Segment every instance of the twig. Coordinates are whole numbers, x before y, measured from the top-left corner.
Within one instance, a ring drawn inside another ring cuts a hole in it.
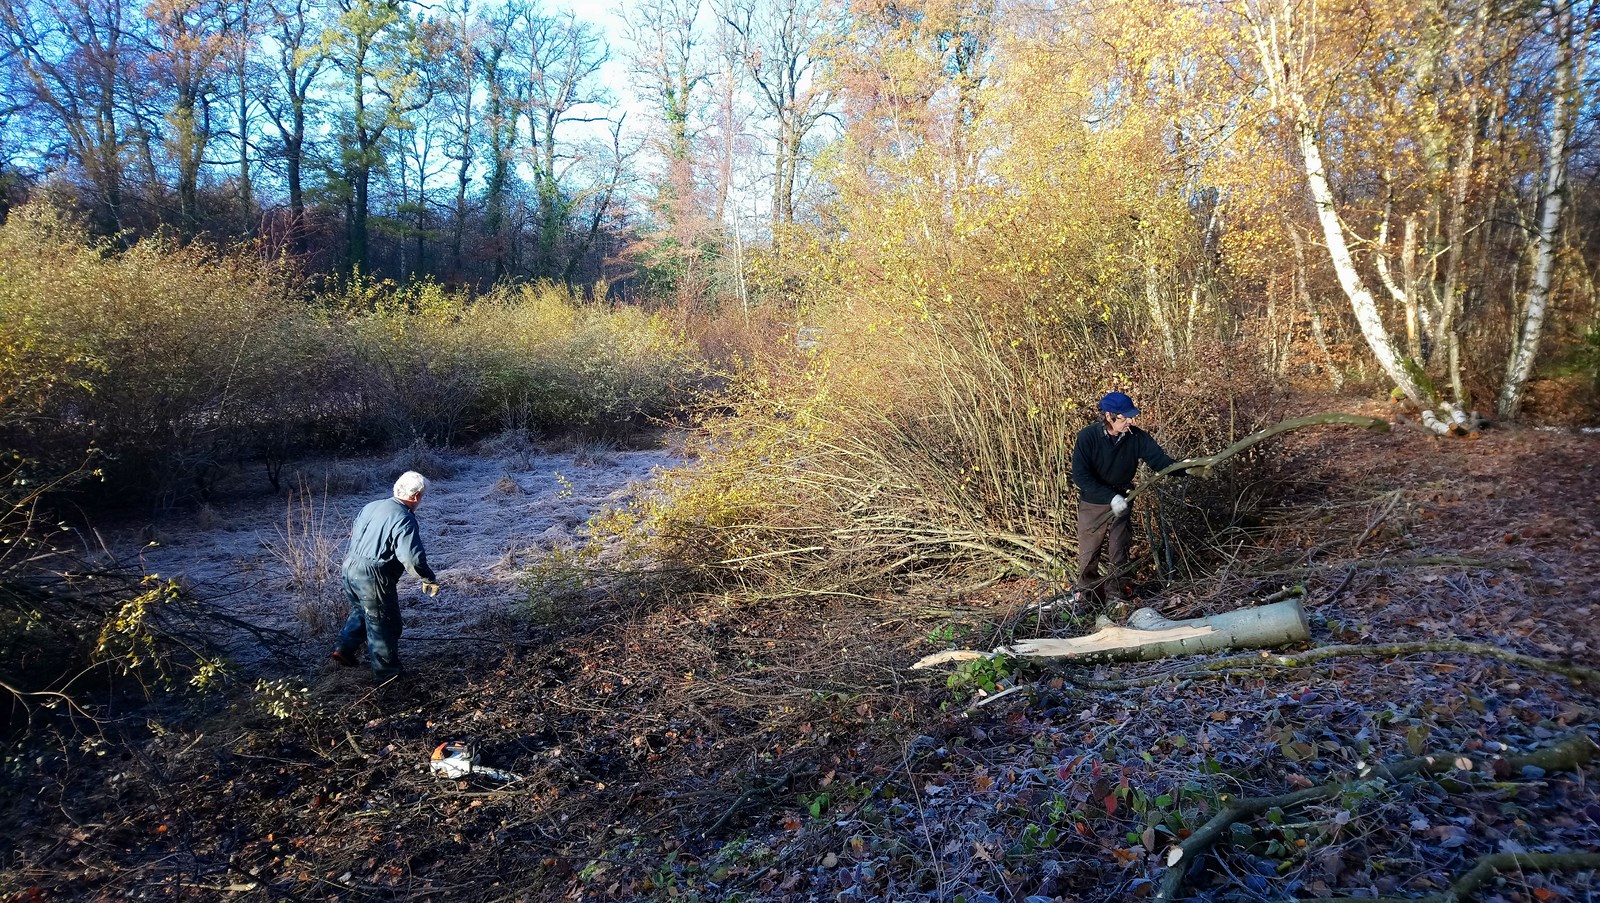
[[[802,765],[794,766],[768,783],[753,787],[742,793],[704,833],[703,837],[714,837],[742,809],[752,801],[780,790],[789,784],[795,775],[807,770],[814,770],[814,766]]]
[[[1469,752],[1431,754],[1404,761],[1391,766],[1376,766],[1349,780],[1332,782],[1276,796],[1231,800],[1225,795],[1220,798],[1228,806],[1169,852],[1166,861],[1167,867],[1156,901],[1174,901],[1190,873],[1197,866],[1191,865],[1239,821],[1275,809],[1285,809],[1313,801],[1338,796],[1360,781],[1376,778],[1392,782],[1413,774],[1431,775],[1457,770],[1471,773],[1501,763],[1513,774],[1528,765],[1535,765],[1547,771],[1571,770],[1586,764],[1592,759],[1596,745],[1587,735],[1579,734],[1556,744],[1504,759],[1485,758]]]
[[[70,696],[62,692],[50,690],[34,691],[26,691],[16,687],[0,679],[0,689],[9,693],[28,710],[27,697],[46,697],[61,700],[73,711],[92,720],[94,716],[83,708]]]
[[[1346,569],[1345,575],[1340,582],[1327,596],[1325,602],[1332,602],[1347,588],[1352,581],[1357,569],[1354,564]]]
[[[1452,640],[1439,640],[1373,645],[1341,645],[1317,647],[1302,653],[1278,655],[1261,653],[1237,655],[1202,663],[1183,671],[1172,671],[1140,678],[1097,680],[1066,675],[1067,679],[1079,686],[1090,689],[1121,690],[1144,688],[1175,679],[1203,679],[1219,677],[1237,668],[1269,665],[1287,668],[1302,667],[1327,659],[1344,656],[1401,656],[1427,652],[1471,654],[1500,659],[1542,671],[1560,674],[1579,683],[1600,687],[1600,671],[1576,665],[1520,654],[1491,645]]]
[[[1396,490],[1391,493],[1390,501],[1381,512],[1370,522],[1353,543],[1349,554],[1354,555],[1367,538],[1371,537],[1376,529],[1387,519],[1403,497],[1404,490]]]
[[[1473,867],[1448,888],[1440,893],[1420,898],[1370,897],[1366,898],[1340,897],[1318,898],[1303,898],[1298,903],[1344,903],[1358,899],[1366,903],[1457,903],[1473,894],[1487,879],[1502,871],[1576,871],[1600,869],[1600,853],[1497,853],[1482,856]]]

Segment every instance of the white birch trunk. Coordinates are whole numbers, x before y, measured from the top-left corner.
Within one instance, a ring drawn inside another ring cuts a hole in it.
[[[1315,133],[1302,97],[1297,94],[1292,98],[1297,113],[1295,128],[1315,209],[1338,280],[1351,304],[1358,326],[1379,364],[1394,383],[1421,409],[1434,408],[1439,401],[1427,392],[1404,365],[1383,321],[1375,299],[1356,269],[1338,215]]]
[[[1046,667],[1075,667],[1113,661],[1146,661],[1236,649],[1267,648],[1303,642],[1310,637],[1307,618],[1299,598],[1182,621],[1168,621],[1153,609],[1143,608],[1130,615],[1127,627],[1105,624],[1095,634],[1074,638],[1042,638],[1022,639],[989,653],[955,650],[929,655],[910,666],[917,670],[950,663],[976,660],[1001,655],[1024,659]]]
[[[1384,323],[1375,298],[1357,270],[1339,217],[1318,141],[1316,126],[1303,87],[1305,61],[1310,57],[1309,36],[1297,35],[1294,17],[1301,6],[1288,2],[1277,2],[1268,13],[1268,4],[1243,2],[1239,8],[1251,26],[1265,78],[1277,105],[1289,115],[1293,125],[1314,207],[1338,281],[1351,304],[1358,325],[1375,359],[1395,385],[1422,410],[1431,410],[1442,405],[1434,393],[1418,379],[1418,364],[1406,365]],[[1465,415],[1449,405],[1446,421],[1465,420]],[[1443,433],[1444,425],[1432,429]]]
[[[1435,335],[1435,345],[1445,345],[1448,355],[1447,364],[1453,397],[1458,405],[1466,406],[1468,402],[1461,370],[1459,333],[1457,319],[1462,307],[1458,286],[1461,264],[1466,252],[1465,218],[1469,186],[1475,163],[1479,102],[1478,92],[1474,90],[1470,94],[1464,133],[1452,179],[1451,198],[1452,205],[1446,235],[1449,250],[1441,293],[1440,314]],[[1481,47],[1484,43],[1487,3],[1480,2],[1476,14],[1475,45]]]
[[[1513,349],[1497,406],[1499,417],[1515,418],[1520,406],[1525,385],[1533,369],[1547,312],[1556,252],[1556,242],[1564,196],[1573,72],[1577,64],[1577,54],[1573,46],[1571,9],[1567,7],[1557,14],[1555,25],[1559,46],[1552,103],[1549,159],[1542,188],[1533,274],[1526,298],[1523,322]]]

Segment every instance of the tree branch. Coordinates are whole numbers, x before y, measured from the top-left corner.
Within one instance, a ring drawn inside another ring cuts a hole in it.
[[[1476,756],[1470,752],[1429,754],[1388,766],[1381,765],[1368,769],[1351,780],[1332,782],[1276,796],[1231,800],[1224,794],[1219,800],[1229,806],[1168,852],[1167,867],[1156,901],[1174,900],[1191,872],[1198,868],[1193,863],[1238,822],[1276,808],[1285,809],[1312,801],[1340,796],[1358,782],[1375,779],[1393,782],[1414,774],[1433,775],[1459,770],[1470,774],[1482,770],[1498,773],[1518,773],[1524,766],[1533,765],[1548,771],[1575,770],[1593,759],[1595,744],[1587,735],[1578,734],[1556,744],[1507,758]],[[1474,882],[1482,883],[1487,872]],[[1475,871],[1486,866],[1481,860]],[[1486,870],[1494,871],[1493,863]]]

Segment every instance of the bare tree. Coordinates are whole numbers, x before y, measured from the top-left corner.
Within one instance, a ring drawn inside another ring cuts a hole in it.
[[[255,206],[251,151],[253,113],[256,107],[254,81],[259,71],[252,58],[260,31],[260,11],[253,0],[240,0],[231,28],[231,69],[234,80],[235,132],[239,151],[237,188],[241,215],[240,224],[247,233],[253,228]]]
[[[22,71],[22,84],[31,96],[30,101],[48,111],[59,130],[47,144],[81,174],[89,193],[97,232],[115,234],[122,226],[127,140],[125,132],[127,79],[132,60],[132,26],[123,0],[64,0],[48,7],[28,0],[0,0],[0,42]]]
[[[530,6],[520,7],[513,42],[519,53],[524,81],[518,99],[518,109],[527,126],[528,152],[525,159],[531,169],[538,208],[536,274],[553,277],[567,268],[558,260],[559,243],[569,230],[570,196],[564,183],[578,156],[566,136],[573,124],[606,121],[608,111],[601,107],[609,99],[600,82],[600,70],[609,58],[609,51],[597,28],[567,13],[546,17]]]
[[[573,213],[572,239],[561,278],[570,285],[577,276],[579,267],[596,246],[604,228],[617,211],[617,199],[624,189],[626,178],[638,149],[637,143],[631,146],[623,141],[624,114],[609,122],[608,142],[604,146],[593,148],[584,156],[591,176],[585,187],[572,198],[569,205]]]
[[[456,274],[463,271],[464,240],[468,203],[468,189],[477,155],[474,144],[478,137],[479,119],[475,98],[480,67],[478,55],[485,31],[484,23],[473,12],[471,0],[459,0],[448,8],[441,25],[445,30],[446,51],[442,57],[443,67],[440,82],[440,96],[446,107],[445,115],[452,133],[448,139],[447,155],[455,164],[455,191],[451,240],[451,267]]]
[[[314,93],[328,60],[318,41],[326,24],[321,13],[323,6],[310,0],[269,0],[266,12],[266,30],[276,50],[272,79],[264,86],[259,98],[263,110],[277,132],[293,227],[293,248],[298,254],[305,251],[304,234],[305,201],[304,176],[308,147],[308,129],[314,109]]]
[[[740,37],[742,58],[773,128],[772,217],[773,230],[795,221],[796,193],[805,159],[803,151],[807,137],[828,112],[830,97],[817,78],[818,49],[828,30],[820,0],[726,0],[719,6],[719,15]]]

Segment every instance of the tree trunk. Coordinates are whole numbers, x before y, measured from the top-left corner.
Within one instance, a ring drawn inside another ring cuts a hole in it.
[[[1068,639],[1045,638],[1020,641],[999,651],[1011,656],[1050,661],[1142,661],[1236,649],[1267,648],[1309,640],[1309,626],[1300,599],[1291,599],[1267,605],[1182,621],[1169,621],[1150,608],[1138,609],[1128,620],[1129,627],[1106,626],[1091,636]]]
[[[1570,109],[1574,70],[1577,65],[1577,52],[1573,45],[1573,27],[1571,7],[1565,7],[1556,15],[1555,24],[1559,45],[1552,102],[1549,157],[1540,200],[1541,211],[1536,243],[1535,262],[1519,336],[1514,345],[1497,406],[1499,417],[1514,418],[1520,407],[1524,387],[1533,369],[1547,312],[1554,267],[1557,235],[1565,190]]]
[[[350,261],[355,270],[365,275],[370,273],[368,254],[368,220],[370,167],[358,162],[354,173],[350,232]]]
[[[1050,666],[1075,665],[1114,661],[1144,661],[1227,650],[1273,647],[1309,640],[1308,622],[1298,597],[1271,604],[1182,621],[1169,621],[1150,608],[1139,609],[1130,616],[1128,628],[1108,624],[1093,635],[1064,639],[1048,638],[1026,639],[996,650],[994,654],[1026,659]],[[923,668],[942,663],[988,657],[986,653],[956,651],[927,656],[912,667]]]
[[[1358,325],[1379,364],[1392,381],[1420,408],[1432,409],[1438,401],[1416,378],[1413,368],[1406,367],[1393,343],[1373,297],[1358,272],[1345,239],[1313,126],[1302,117],[1296,124],[1296,132],[1315,209],[1339,282],[1351,304]]]
[[[1440,295],[1440,315],[1435,333],[1435,344],[1445,344],[1447,355],[1447,369],[1454,401],[1463,407],[1470,407],[1462,377],[1460,362],[1459,317],[1461,310],[1459,279],[1466,250],[1466,207],[1471,176],[1475,168],[1479,102],[1478,91],[1471,91],[1466,115],[1467,125],[1452,175],[1451,210],[1446,228],[1445,237],[1448,252]],[[1480,4],[1477,15],[1476,44],[1482,47],[1487,4]]]
[[[1336,392],[1342,391],[1343,376],[1332,355],[1328,345],[1320,312],[1309,290],[1307,265],[1303,239],[1297,227],[1285,221],[1285,226],[1291,237],[1296,259],[1296,266],[1294,278],[1297,297],[1308,313],[1314,340],[1320,351],[1330,378],[1332,389]]]
[[[1145,293],[1147,306],[1151,317],[1161,338],[1163,350],[1168,364],[1176,364],[1176,345],[1170,320],[1167,316],[1161,301],[1158,283],[1158,270],[1150,250],[1147,246],[1146,253]]]
[[[250,154],[249,53],[252,47],[251,40],[253,25],[252,12],[249,0],[243,0],[240,7],[239,32],[235,61],[235,75],[238,94],[237,103],[237,126],[239,137],[239,195],[241,206],[241,224],[245,234],[253,234],[255,230],[253,189]]]

